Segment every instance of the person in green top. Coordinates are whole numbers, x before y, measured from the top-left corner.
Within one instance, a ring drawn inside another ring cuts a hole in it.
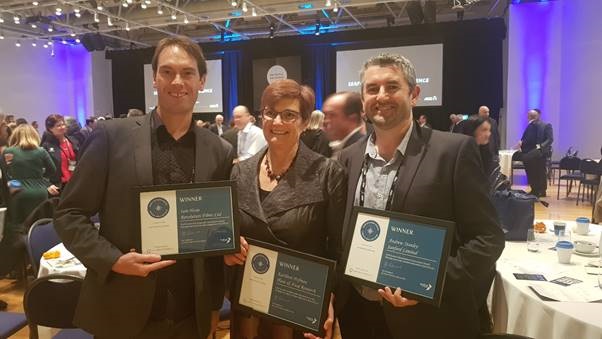
[[[55,166],[47,151],[40,147],[40,137],[33,127],[27,124],[23,124],[14,129],[8,141],[8,147],[2,153],[0,164],[5,181],[8,185],[8,208],[2,240],[0,244],[0,276],[7,274],[14,266],[24,252],[24,237],[27,232],[22,223],[36,207],[48,198],[50,182],[44,177],[53,174],[56,170]]]

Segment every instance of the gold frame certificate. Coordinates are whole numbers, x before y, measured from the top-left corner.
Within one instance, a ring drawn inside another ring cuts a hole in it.
[[[237,225],[238,208],[236,195],[235,182],[231,181],[215,182],[136,187],[136,196],[138,200],[140,228],[140,253],[149,253],[161,255],[163,259],[179,259],[196,257],[201,255],[208,256],[236,253],[240,251],[239,236]]]

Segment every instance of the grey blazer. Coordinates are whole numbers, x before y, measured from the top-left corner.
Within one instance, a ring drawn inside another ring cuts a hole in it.
[[[97,336],[113,338],[125,338],[134,336],[141,331],[148,320],[152,305],[156,282],[156,273],[144,278],[123,275],[112,272],[111,267],[121,255],[138,246],[140,237],[136,221],[136,203],[132,187],[153,185],[151,154],[151,115],[132,119],[116,119],[100,125],[94,132],[70,182],[63,193],[54,220],[56,229],[65,245],[88,269],[83,285],[74,320],[76,325]],[[210,312],[221,307],[224,293],[223,278],[223,257],[193,259],[194,268],[196,313],[199,335],[204,339],[210,331]],[[211,181],[228,179],[234,155],[226,142],[206,129],[193,127],[196,138],[195,182]],[[90,217],[98,212],[100,216],[101,228],[98,232],[90,222]]]

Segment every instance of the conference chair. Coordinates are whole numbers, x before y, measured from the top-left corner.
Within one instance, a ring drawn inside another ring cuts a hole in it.
[[[580,163],[580,172],[582,176],[579,182],[577,200],[576,204],[578,205],[581,192],[581,187],[584,187],[583,191],[583,195],[581,197],[583,203],[586,194],[585,192],[586,188],[588,191],[587,198],[593,205],[593,203],[598,186],[600,183],[600,175],[602,174],[601,165],[597,162],[591,159],[582,159]]]
[[[559,200],[559,196],[561,181],[565,180],[566,184],[566,196],[568,197],[573,185],[573,181],[577,181],[581,180],[582,176],[580,172],[579,172],[581,161],[582,160],[575,156],[565,156],[560,160],[559,165],[559,174],[557,190],[557,200]],[[562,172],[563,170],[567,172],[563,176]]]
[[[61,242],[59,237],[54,228],[51,218],[43,218],[34,222],[29,230],[27,238],[27,249],[35,276],[37,276],[39,269],[40,258],[44,255],[42,254]]]
[[[76,327],[73,323],[73,319],[80,292],[83,279],[79,277],[65,274],[51,274],[34,280],[25,292],[23,304],[30,331],[30,339],[39,339],[37,326],[44,326],[53,328],[62,329],[58,334],[52,337],[56,339],[93,339],[92,335]]]
[[[8,338],[23,328],[27,325],[27,320],[24,314],[20,313],[8,312],[1,311],[0,314],[0,339]]]

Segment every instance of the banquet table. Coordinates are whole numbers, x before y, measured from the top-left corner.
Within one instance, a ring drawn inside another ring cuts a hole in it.
[[[65,274],[72,275],[84,278],[86,274],[86,267],[70,252],[66,249],[63,243],[61,243],[56,245],[48,251],[60,251],[60,257],[52,259],[46,259],[42,256],[40,259],[40,267],[38,273],[38,277],[43,277],[52,274]]]
[[[506,176],[511,182],[512,180],[512,176],[513,172],[512,167],[512,155],[517,151],[515,150],[509,149],[511,150],[499,150],[498,155],[499,153],[499,158],[500,172]]]
[[[497,264],[497,273],[491,296],[491,309],[494,322],[494,332],[502,332],[522,335],[538,339],[602,339],[602,290],[598,281],[601,269],[594,267],[584,267],[589,264],[600,265],[599,249],[588,255],[571,254],[571,264],[559,264],[556,250],[551,250],[554,246],[556,237],[552,231],[553,220],[541,220],[547,227],[545,234],[535,234],[539,244],[539,252],[528,252],[526,242],[506,242],[506,246]],[[559,290],[562,293],[569,290],[581,294],[586,292],[589,298],[598,302],[572,301],[543,301],[529,286]],[[571,235],[572,241],[587,240],[598,244],[602,227],[591,224],[589,235],[579,235],[574,232],[575,222],[566,221],[568,229],[572,230]],[[513,273],[522,273],[543,274],[547,281],[518,280]],[[550,282],[559,277],[569,277],[583,281],[566,287]]]

